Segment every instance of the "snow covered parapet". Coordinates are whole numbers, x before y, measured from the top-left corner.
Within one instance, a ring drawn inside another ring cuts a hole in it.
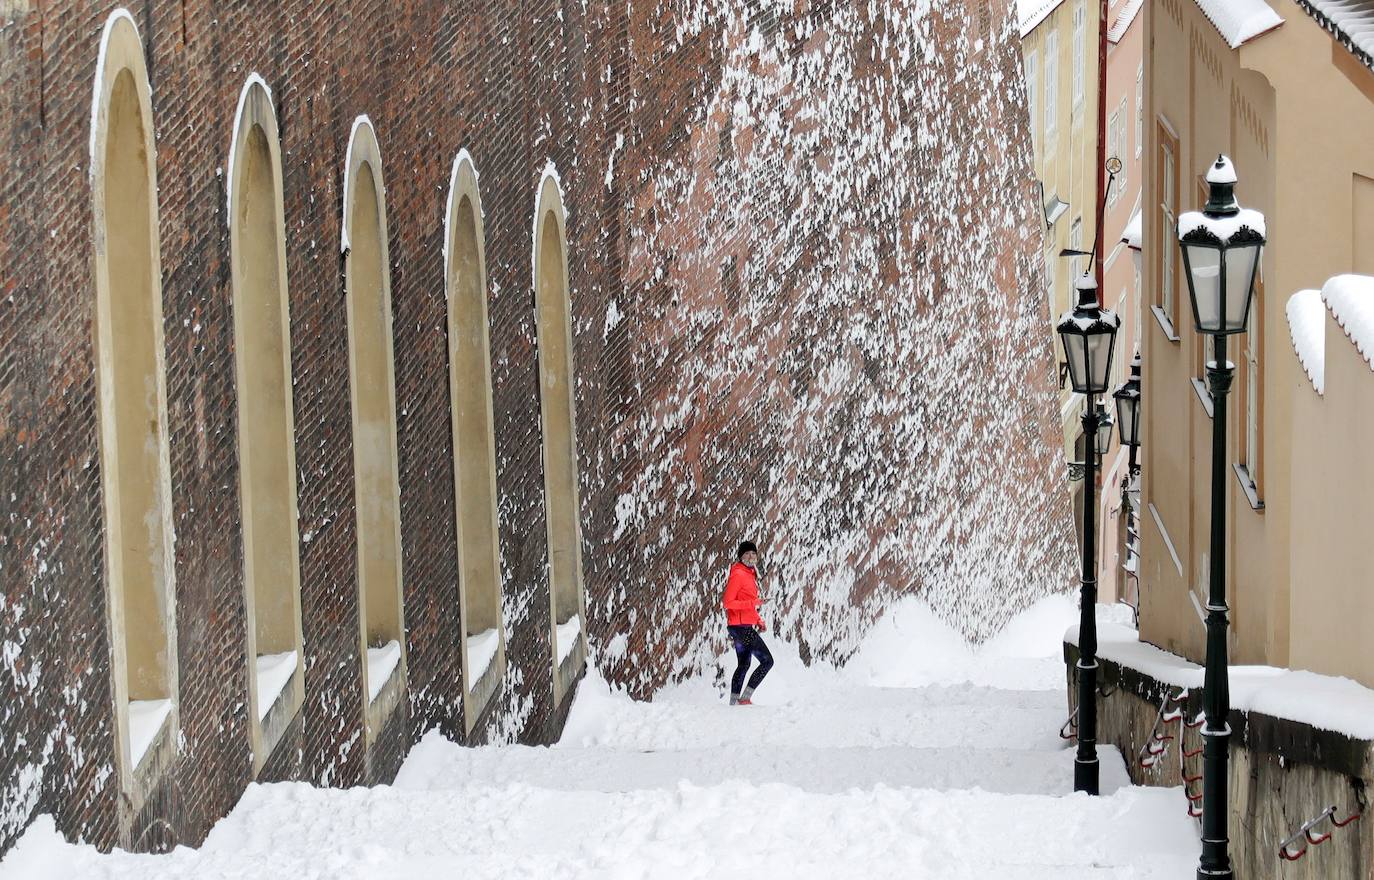
[[[1298,359],[1317,393],[1322,394],[1324,390],[1324,311],[1320,292],[1315,290],[1303,290],[1293,295],[1288,302],[1286,312],[1292,342]]]
[[[1293,295],[1288,302],[1286,312],[1292,341],[1298,358],[1318,394],[1325,394],[1325,311],[1329,312],[1366,363],[1374,370],[1374,277],[1359,275],[1338,275],[1328,280],[1321,290],[1303,290]]]
[[[1282,25],[1285,21],[1263,0],[1196,0],[1198,7],[1212,23],[1230,47],[1234,49]]]
[[[1231,703],[1234,710],[1246,713],[1258,713],[1341,734],[1353,740],[1374,741],[1374,691],[1348,678],[1323,675],[1304,671],[1264,666],[1232,666],[1230,672]],[[1099,622],[1098,657],[1133,670],[1170,687],[1201,691],[1204,683],[1204,668],[1191,661],[1141,641],[1135,629],[1108,622]],[[1078,647],[1078,626],[1072,626],[1065,634],[1065,644]]]

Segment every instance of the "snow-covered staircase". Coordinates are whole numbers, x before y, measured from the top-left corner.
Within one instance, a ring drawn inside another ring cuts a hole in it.
[[[1073,753],[1057,735],[1066,713],[1061,661],[1056,658],[965,658],[961,667],[918,670],[915,678],[942,681],[964,674],[978,682],[887,688],[865,683],[879,677],[858,661],[851,669],[803,668],[786,646],[774,644],[779,663],[751,707],[728,707],[716,673],[669,689],[648,704],[614,693],[593,673],[584,681],[562,742],[554,747],[459,747],[432,733],[414,748],[393,786],[332,791],[301,784],[254,786],[198,851],[184,849],[167,856],[99,855],[88,849],[63,846],[54,877],[224,878],[246,876],[346,878],[591,877],[719,878],[741,877],[1064,878],[1178,878],[1194,871],[1198,843],[1179,790],[1130,788],[1119,753],[1102,748],[1102,797],[1070,794]],[[1039,682],[1041,688],[988,686],[995,681]]]

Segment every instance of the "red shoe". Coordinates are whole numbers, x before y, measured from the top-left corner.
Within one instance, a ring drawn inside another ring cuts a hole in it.
[[[741,706],[752,706],[752,702],[747,699],[741,699],[735,704]]]

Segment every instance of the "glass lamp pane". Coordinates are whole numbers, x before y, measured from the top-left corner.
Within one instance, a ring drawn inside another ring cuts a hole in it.
[[[1117,398],[1117,421],[1119,426],[1122,443],[1128,445],[1134,445],[1136,437],[1134,427],[1137,402],[1124,398]]]
[[[1220,329],[1220,251],[1212,247],[1186,243],[1183,247],[1188,269],[1197,326],[1204,331]]]
[[[1111,443],[1111,436],[1114,425],[1107,414],[1105,410],[1099,410],[1099,419],[1096,442],[1096,448],[1099,455],[1105,455],[1109,452]]]
[[[1102,393],[1107,390],[1110,371],[1114,336],[1115,332],[1106,332],[1092,335],[1088,339],[1087,344],[1091,383],[1091,391],[1095,393]]]
[[[1083,393],[1085,389],[1087,371],[1084,363],[1085,359],[1085,337],[1079,334],[1067,333],[1061,335],[1070,374],[1070,379],[1074,392]]]
[[[1226,266],[1225,278],[1226,288],[1226,325],[1228,330],[1239,331],[1243,330],[1248,320],[1248,305],[1251,295],[1258,262],[1263,246],[1255,243],[1231,246],[1226,252],[1225,260]]]

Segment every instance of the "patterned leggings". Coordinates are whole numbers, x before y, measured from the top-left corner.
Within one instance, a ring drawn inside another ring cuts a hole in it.
[[[728,628],[737,658],[737,667],[732,678],[731,693],[737,696],[742,692],[752,657],[757,659],[759,664],[748,681],[748,686],[751,691],[757,688],[772,667],[774,662],[772,655],[755,627],[743,625],[728,626]]]

